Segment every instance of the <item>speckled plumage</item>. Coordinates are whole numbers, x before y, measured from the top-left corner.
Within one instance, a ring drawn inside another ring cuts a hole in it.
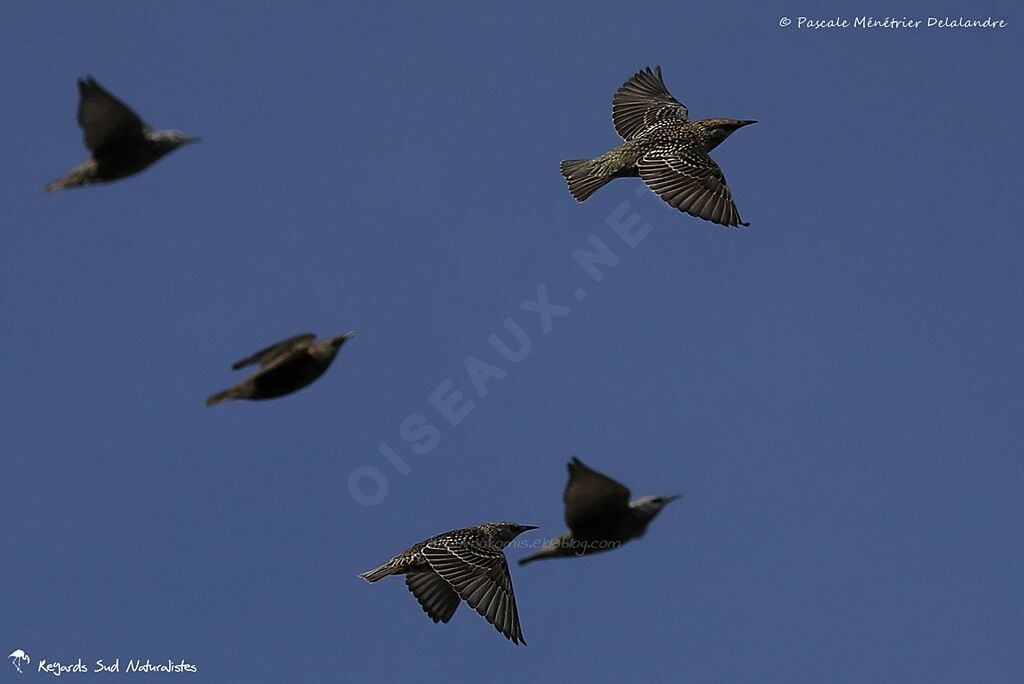
[[[569,478],[563,494],[566,523],[569,529],[536,552],[519,560],[520,565],[544,558],[581,556],[617,548],[626,542],[643,536],[649,524],[667,504],[679,498],[675,495],[667,496],[648,496],[630,502],[630,490],[622,484],[590,468],[574,456],[568,465]]]
[[[465,601],[509,640],[517,644],[525,644],[520,623],[507,561],[503,552],[505,546],[523,532],[536,527],[507,522],[497,522],[445,532],[414,545],[381,566],[359,576],[372,583],[391,575],[405,575],[407,586],[430,618],[436,622],[449,622],[461,601]]]
[[[61,189],[117,180],[140,172],[174,149],[199,140],[174,130],[154,131],[133,110],[107,91],[92,76],[78,81],[80,97],[76,120],[83,131],[84,143],[91,153],[91,157],[74,168],[62,178],[47,185],[45,191],[51,193]]]
[[[308,386],[326,371],[345,342],[355,336],[355,330],[341,335],[316,342],[314,333],[306,333],[294,336],[269,346],[233,364],[231,369],[236,370],[254,364],[259,364],[260,370],[242,383],[212,395],[205,401],[209,407],[226,400],[238,399],[259,400],[281,397]]]
[[[723,172],[707,154],[736,130],[755,121],[720,118],[689,121],[687,108],[670,94],[663,82],[660,66],[639,71],[617,91],[613,98],[613,124],[625,143],[594,159],[564,160],[559,166],[574,198],[581,202],[615,178],[640,176],[649,188],[671,205],[694,216],[725,226],[750,225],[741,221]]]

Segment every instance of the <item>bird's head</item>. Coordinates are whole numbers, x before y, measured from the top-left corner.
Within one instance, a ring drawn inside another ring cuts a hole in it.
[[[734,132],[740,128],[757,122],[753,120],[740,120],[728,118],[715,118],[713,119],[705,119],[698,122],[705,130],[707,137],[709,150],[714,149]]]
[[[202,138],[189,136],[178,130],[165,130],[163,131],[155,131],[149,134],[150,141],[158,146],[165,153],[187,144],[200,142]]]
[[[336,355],[343,345],[349,340],[357,335],[357,331],[352,330],[343,334],[336,336],[323,339],[314,346],[320,356],[326,355],[332,358]]]
[[[646,520],[652,520],[666,505],[682,497],[680,495],[657,495],[643,497],[630,503],[630,507]]]
[[[343,334],[333,337],[327,339],[328,344],[335,349],[340,349],[343,344],[354,337],[358,334],[356,330],[352,330]]]
[[[524,532],[529,530],[536,529],[538,526],[528,525],[524,525],[511,522],[498,522],[489,524],[491,534],[494,540],[503,544],[507,544]]]

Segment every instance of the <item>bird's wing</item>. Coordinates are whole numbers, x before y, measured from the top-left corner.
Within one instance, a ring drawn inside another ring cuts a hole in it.
[[[80,98],[77,116],[78,123],[83,130],[85,144],[95,157],[101,157],[127,145],[141,144],[145,138],[145,133],[149,128],[133,110],[107,91],[91,77],[78,80]]]
[[[314,333],[303,333],[278,342],[264,348],[232,364],[232,369],[237,370],[258,362],[261,368],[265,368],[275,361],[290,354],[296,350],[308,347],[316,337]]]
[[[721,168],[706,154],[686,142],[674,146],[658,148],[647,153],[638,163],[639,174],[650,189],[672,206],[691,215],[725,226],[748,226],[741,219]]]
[[[427,543],[422,552],[430,567],[454,589],[460,597],[512,642],[525,644],[521,628],[507,561],[501,549],[475,544],[440,540]]]
[[[653,71],[649,67],[637,73],[622,85],[613,97],[612,110],[613,123],[619,135],[628,141],[653,124],[667,118],[688,119],[688,109],[672,96],[663,82],[660,66],[655,66]]]
[[[578,534],[583,530],[594,527],[600,528],[604,521],[617,519],[628,511],[630,491],[626,486],[590,468],[574,456],[568,466],[569,478],[563,494],[563,499],[565,506],[565,519],[569,528]]]
[[[407,573],[405,577],[407,586],[427,614],[435,623],[440,622],[448,623],[459,605],[460,598],[449,583],[432,570],[420,570]]]

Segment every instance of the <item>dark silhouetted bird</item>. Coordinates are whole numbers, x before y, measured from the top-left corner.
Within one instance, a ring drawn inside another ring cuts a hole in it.
[[[742,222],[723,173],[708,153],[738,129],[756,121],[718,118],[689,121],[687,108],[670,94],[663,81],[660,67],[647,68],[631,77],[614,95],[612,117],[615,128],[625,143],[594,159],[561,161],[560,167],[573,197],[580,203],[614,178],[640,176],[649,188],[672,206],[691,215],[725,226],[750,225]]]
[[[356,335],[356,331],[350,331],[344,334],[315,342],[315,334],[307,333],[292,337],[267,347],[233,364],[235,370],[257,363],[261,366],[258,372],[240,384],[212,395],[205,402],[209,406],[231,399],[261,400],[275,398],[289,394],[305,387],[321,376],[331,364],[343,344]]]
[[[535,553],[517,561],[520,565],[544,558],[579,556],[617,548],[627,541],[644,536],[649,524],[667,504],[679,498],[678,495],[644,497],[631,502],[629,489],[620,483],[588,467],[574,456],[568,466],[569,478],[563,496],[566,523],[569,529]]]
[[[523,532],[537,527],[507,522],[496,522],[447,532],[416,544],[376,569],[360,574],[362,578],[371,583],[390,575],[404,574],[407,586],[433,622],[449,622],[462,599],[467,603],[513,643],[525,644],[519,620],[508,564],[503,552],[505,546]]]
[[[46,186],[46,192],[51,193],[61,189],[117,180],[138,173],[183,144],[198,142],[199,138],[187,136],[177,130],[155,131],[130,108],[89,77],[78,81],[80,96],[77,119],[84,134],[84,143],[91,153],[91,158],[78,165],[62,178]]]

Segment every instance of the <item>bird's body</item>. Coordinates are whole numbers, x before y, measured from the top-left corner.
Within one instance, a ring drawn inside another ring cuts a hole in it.
[[[576,457],[568,465],[569,479],[563,494],[566,522],[569,529],[536,552],[517,561],[522,565],[542,558],[581,556],[617,548],[627,541],[642,537],[651,521],[670,502],[676,500],[679,496],[647,496],[631,502],[629,489],[620,483],[588,467]]]
[[[138,173],[154,163],[169,152],[184,144],[199,141],[176,130],[155,131],[130,108],[103,88],[92,77],[78,80],[80,95],[77,120],[83,131],[85,144],[92,156],[74,168],[63,177],[46,186],[46,191],[51,193],[66,188],[113,181]]]
[[[207,400],[207,405],[212,406],[225,400],[236,399],[261,400],[276,398],[292,393],[309,385],[322,375],[331,364],[343,344],[355,334],[355,330],[340,336],[327,338],[317,342],[313,333],[306,333],[292,337],[269,346],[233,364],[232,368],[236,370],[255,363],[260,364],[260,370],[242,383],[212,395]]]
[[[604,154],[592,159],[566,160],[559,166],[574,198],[581,203],[614,178],[640,176],[651,189],[671,205],[694,216],[726,226],[744,225],[734,203],[724,175],[708,153],[736,130],[755,121],[720,118],[689,121],[687,108],[670,94],[663,82],[660,67],[639,71],[619,89],[613,98],[613,122],[624,143]]]
[[[496,522],[447,532],[413,545],[381,566],[360,575],[366,581],[372,583],[391,575],[404,575],[408,587],[429,617],[435,622],[449,622],[461,600],[465,601],[500,632],[514,643],[525,644],[519,620],[508,564],[503,552],[504,547],[521,533],[536,527],[506,522]]]

